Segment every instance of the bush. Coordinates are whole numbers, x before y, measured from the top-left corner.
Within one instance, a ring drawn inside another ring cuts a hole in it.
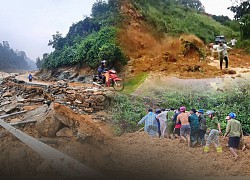
[[[139,129],[139,126],[137,126],[138,121],[143,117],[146,115],[145,107],[142,98],[128,95],[119,94],[113,96],[112,99],[111,103],[112,103],[111,107],[110,112],[112,115],[112,121],[116,126],[116,131],[117,135],[120,135],[124,133],[134,132]]]
[[[225,133],[226,123],[225,117],[231,112],[236,113],[237,117],[236,119],[242,123],[244,133],[245,132],[250,132],[250,113],[249,115],[250,107],[250,84],[239,84],[239,85],[226,92],[206,92],[192,91],[186,92],[160,91],[155,90],[150,92],[152,93],[147,96],[152,97],[152,99],[125,95],[118,95],[114,97],[113,102],[112,111],[114,122],[120,129],[119,133],[130,132],[135,132],[138,128],[136,125],[141,118],[146,115],[147,107],[162,108],[170,108],[172,107],[177,108],[184,105],[188,110],[192,108],[210,110],[214,110],[221,124],[221,128],[224,134]],[[145,96],[145,94],[141,94],[141,96]],[[207,123],[210,123],[209,118]]]

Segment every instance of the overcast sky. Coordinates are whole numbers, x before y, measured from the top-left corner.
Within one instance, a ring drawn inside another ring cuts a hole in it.
[[[64,36],[66,35],[71,25],[83,19],[85,15],[89,15],[91,12],[91,7],[96,0],[0,0],[0,42],[4,41],[8,41],[11,48],[26,52],[27,56],[34,60],[38,57],[42,57],[43,53],[51,52],[53,49],[47,45],[49,40],[52,39],[52,35],[59,31]],[[208,13],[219,15],[226,15],[232,18],[233,14],[227,9],[231,4],[231,0],[200,0]]]

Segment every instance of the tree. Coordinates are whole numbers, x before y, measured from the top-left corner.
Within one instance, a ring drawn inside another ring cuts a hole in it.
[[[109,11],[109,7],[107,3],[103,0],[98,0],[93,4],[92,9],[91,16],[94,17],[102,16],[104,14]]]
[[[39,56],[38,58],[37,56],[36,60],[36,64],[38,69],[41,69],[42,67],[42,62]]]
[[[201,2],[198,0],[177,0],[177,2],[178,2],[186,7],[187,7],[195,9],[200,12],[205,12],[205,9]]]
[[[250,2],[248,1],[241,1],[240,4],[236,5],[237,6],[232,6],[227,9],[229,9],[234,13],[235,13],[234,17],[236,20],[240,20],[244,15],[249,14],[250,14]]]
[[[10,49],[10,45],[9,45],[8,41],[3,41],[3,44],[4,48],[9,49]]]
[[[237,1],[233,1],[238,4],[237,5],[229,7],[228,9],[230,9],[235,14],[234,16],[235,20],[236,20],[240,23],[241,33],[241,38],[248,39],[250,38],[250,1],[239,1],[235,0]]]
[[[64,44],[63,43],[63,38],[61,33],[58,32],[60,31],[56,31],[56,34],[52,35],[53,39],[54,40],[49,40],[48,46],[52,46],[52,48],[56,49],[54,50],[58,50],[62,49]]]

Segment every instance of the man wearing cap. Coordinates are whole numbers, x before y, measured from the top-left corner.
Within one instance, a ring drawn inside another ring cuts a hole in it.
[[[199,129],[198,142],[200,145],[205,146],[205,135],[207,130],[206,119],[204,116],[204,111],[203,109],[199,109],[198,111],[198,115]]]
[[[186,107],[185,106],[181,106],[183,107],[180,107],[180,111],[181,113],[177,116],[177,120],[176,123],[181,122],[180,135],[182,140],[183,140],[188,143],[188,147],[190,147],[190,129],[191,131],[189,120],[188,122],[188,118],[189,114],[184,111],[186,111]],[[186,139],[185,137],[186,134]]]
[[[232,112],[229,115],[226,128],[226,134],[225,132],[224,138],[228,136],[229,135],[228,145],[229,147],[230,152],[233,154],[234,158],[234,160],[237,160],[238,158],[237,149],[239,146],[240,142],[240,138],[243,137],[243,133],[241,124],[238,120],[234,119],[236,118],[236,114]]]
[[[148,113],[148,114],[141,119],[138,123],[138,125],[144,123],[145,123],[144,130],[152,137],[154,137],[155,136],[157,132],[157,128],[156,115],[151,108],[150,110],[149,108]]]
[[[196,115],[196,111],[194,108],[190,110],[190,116],[188,118],[189,124],[190,122],[191,131],[190,136],[191,146],[194,147],[198,140],[199,124],[198,120],[198,116]]]

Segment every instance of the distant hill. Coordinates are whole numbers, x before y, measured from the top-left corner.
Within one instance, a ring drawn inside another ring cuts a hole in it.
[[[29,70],[37,70],[37,66],[35,62],[29,58],[25,59],[29,67]]]
[[[0,43],[0,71],[9,72],[14,72],[26,70],[31,70],[36,69],[35,64],[34,62],[33,64],[29,58],[28,59],[25,52],[21,51],[14,51],[14,50],[10,48],[9,44],[7,41],[3,41],[3,43]]]

